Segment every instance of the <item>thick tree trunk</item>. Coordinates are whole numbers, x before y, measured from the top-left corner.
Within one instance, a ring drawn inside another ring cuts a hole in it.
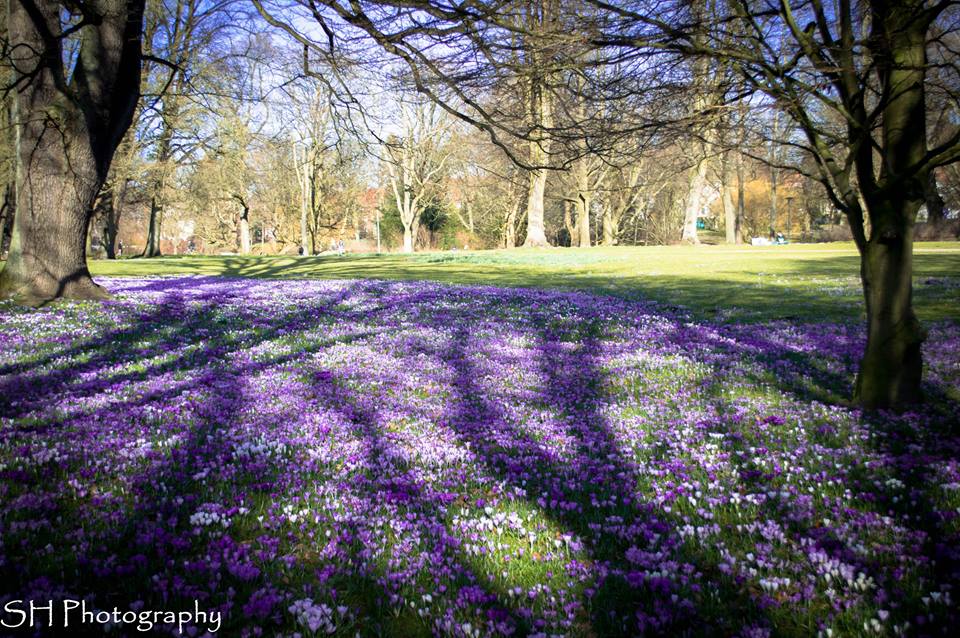
[[[540,69],[535,69],[531,78],[528,102],[528,117],[534,137],[529,143],[530,164],[536,167],[545,166],[549,160],[550,141],[547,135],[547,130],[552,124],[552,105],[543,78],[539,76]],[[527,217],[527,229],[524,247],[545,247],[549,245],[545,235],[544,212],[544,202],[547,173],[542,167],[530,171],[526,213]]]
[[[549,245],[545,235],[544,214],[544,202],[547,174],[545,170],[539,169],[530,172],[530,183],[527,204],[527,232],[523,247],[545,247]]]
[[[86,262],[86,243],[91,211],[102,181],[98,176],[92,157],[76,148],[68,159],[62,144],[52,132],[44,133],[41,123],[22,127],[20,141],[22,170],[18,171],[18,213],[14,220],[13,234],[7,264],[0,276],[0,296],[10,296],[21,303],[38,306],[60,297],[80,299],[104,299],[110,296],[91,279]]]
[[[17,208],[9,258],[0,276],[0,293],[36,306],[59,297],[106,298],[108,294],[92,281],[86,263],[86,243],[93,203],[107,176],[113,154],[130,125],[139,94],[143,0],[105,0],[97,5],[97,20],[82,21],[80,44],[70,76],[65,73],[63,52],[61,3],[49,2],[8,1],[7,45],[20,53],[14,66],[16,91],[13,120],[16,126]]]
[[[174,96],[164,100],[161,121],[162,128],[157,141],[157,149],[156,164],[153,177],[150,214],[148,222],[147,239],[143,253],[144,257],[161,257],[162,226],[166,203],[168,173],[172,159],[173,126],[179,115],[179,106]],[[174,93],[181,89],[175,88]]]
[[[576,193],[575,202],[577,215],[576,219],[577,231],[576,236],[571,238],[572,245],[577,245],[588,248],[591,244],[590,219],[590,212],[593,195],[590,182],[590,174],[587,157],[581,157],[574,166],[574,174],[576,182]]]
[[[145,245],[142,254],[143,257],[158,257],[162,255],[161,247],[160,247],[163,211],[159,195],[155,195],[151,198],[150,211],[148,221],[147,233]]]
[[[407,189],[404,189],[401,195],[398,190],[397,202],[400,213],[401,222],[404,229],[404,236],[403,253],[411,253],[415,251],[421,211],[419,209],[419,198],[411,196]]]
[[[881,65],[883,116],[881,135],[882,162],[878,177],[874,177],[873,151],[868,149],[857,157],[858,186],[869,216],[870,234],[866,238],[862,212],[852,204],[848,214],[861,254],[861,272],[867,315],[867,342],[856,383],[854,399],[866,409],[892,408],[900,409],[921,400],[922,354],[921,347],[926,335],[912,309],[912,267],[913,233],[917,214],[928,193],[929,177],[925,170],[917,170],[927,151],[924,85],[926,62],[926,23],[916,20],[916,7],[903,4],[873,16],[878,22],[873,29],[884,34],[889,56]],[[858,131],[850,131],[851,139],[857,139]]]
[[[617,231],[615,222],[613,218],[614,213],[611,205],[606,205],[604,208],[602,220],[603,246],[612,246],[616,244],[617,236]]]
[[[307,151],[300,151],[297,144],[293,144],[292,151],[294,166],[300,192],[300,242],[299,253],[305,256],[310,254],[310,242],[308,228],[308,212],[310,205],[310,195],[309,178],[307,164]]]
[[[899,407],[921,401],[920,385],[922,370],[921,346],[927,336],[914,313],[912,306],[912,224],[895,228],[888,228],[875,232],[867,244],[861,260],[861,276],[866,304],[867,324],[867,343],[856,381],[855,400],[867,409]]]

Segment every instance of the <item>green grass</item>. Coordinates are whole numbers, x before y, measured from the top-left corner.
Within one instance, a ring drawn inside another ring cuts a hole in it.
[[[439,281],[453,283],[581,289],[606,293],[641,296],[688,309],[699,317],[719,316],[740,321],[776,319],[857,319],[863,315],[858,255],[850,242],[772,247],[728,246],[675,246],[572,249],[535,249],[379,255],[314,256],[174,256],[151,259],[125,259],[117,261],[91,261],[93,275],[134,276],[189,274],[268,278],[367,278]],[[960,242],[928,242],[915,247],[915,306],[922,321],[957,319],[960,314]]]

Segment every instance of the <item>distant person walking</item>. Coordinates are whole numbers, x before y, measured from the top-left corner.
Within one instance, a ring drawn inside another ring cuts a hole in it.
[[[337,245],[338,251],[338,255],[342,257],[345,253],[345,246],[344,242],[341,238]]]
[[[118,258],[122,256],[123,252],[123,245],[122,241],[118,241],[116,255]]]

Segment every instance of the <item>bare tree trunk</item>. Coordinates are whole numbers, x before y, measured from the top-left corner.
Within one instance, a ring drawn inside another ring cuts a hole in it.
[[[697,229],[697,221],[706,199],[706,192],[708,187],[707,176],[707,162],[706,158],[701,158],[691,170],[684,210],[684,217],[681,241],[688,242],[696,245],[700,244]]]
[[[563,200],[564,227],[568,234],[570,245],[571,247],[576,245],[577,228],[576,227],[573,220],[573,215],[571,211],[574,205],[572,201],[568,199]]]
[[[743,237],[739,227],[745,217],[745,180],[743,159],[742,155],[738,154],[736,167],[737,187],[737,196],[736,213],[738,232],[736,238],[736,243],[743,243]]]
[[[875,229],[862,255],[861,274],[866,305],[867,323],[867,343],[856,381],[855,398],[866,408],[876,408],[898,406],[918,402],[921,398],[920,386],[922,371],[922,358],[921,347],[926,335],[912,308],[912,259],[913,225],[897,223],[897,218],[911,217],[910,212],[896,214],[882,213],[890,226]],[[920,201],[882,202],[874,205],[913,209],[913,216],[919,208]]]
[[[603,245],[608,246],[612,246],[616,244],[616,231],[613,216],[612,205],[606,204],[603,210],[602,224],[603,238]]]
[[[249,255],[251,250],[251,242],[249,218],[249,207],[242,196],[234,195],[234,199],[236,199],[241,207],[238,223],[239,242],[240,252],[243,255]]]
[[[466,204],[466,209],[468,224],[468,230],[471,234],[471,235],[475,233],[475,227],[474,212],[472,200],[467,199]]]
[[[716,79],[711,74],[710,60],[705,57],[700,57],[693,60],[692,69],[692,85],[693,97],[689,115],[694,117],[701,123],[691,142],[694,164],[690,170],[687,193],[683,203],[683,220],[681,241],[696,245],[700,244],[697,229],[698,218],[707,200],[709,158],[714,144],[707,139],[711,134],[715,134],[714,127],[709,121],[711,108],[718,102]],[[708,24],[713,5],[705,0],[693,0],[689,3],[691,12],[702,25]],[[707,36],[700,26],[693,38],[697,42],[703,42]]]
[[[883,69],[886,86],[895,88],[883,108],[882,147],[887,153],[876,184],[868,185],[874,177],[871,150],[858,157],[858,178],[862,199],[866,202],[870,225],[869,240],[864,238],[862,211],[851,207],[848,216],[852,228],[860,224],[854,235],[861,253],[861,273],[867,313],[867,341],[856,382],[854,398],[866,409],[901,408],[921,400],[922,345],[927,336],[912,308],[912,268],[913,232],[917,213],[925,198],[929,177],[925,172],[910,173],[910,168],[919,165],[927,152],[924,82],[926,59],[926,25],[913,19],[915,7],[902,6],[876,17],[888,39],[890,59],[897,62]]]
[[[2,256],[7,248],[7,243],[8,229],[12,226],[11,222],[15,214],[15,205],[13,193],[13,186],[10,184],[5,184],[2,202],[0,205],[0,256]]]
[[[23,124],[18,144],[22,166],[18,173],[18,214],[15,218],[9,257],[6,266],[0,275],[0,294],[13,296],[27,305],[40,305],[59,297],[91,299],[105,299],[109,295],[91,280],[86,262],[86,242],[91,211],[101,184],[92,156],[78,147],[69,154],[57,135],[43,132],[44,122]]]
[[[524,247],[544,247],[549,245],[545,235],[544,214],[544,200],[547,175],[545,170],[539,169],[530,172],[530,183],[527,204],[527,232]]]
[[[731,194],[730,174],[729,165],[729,153],[725,153],[721,159],[721,201],[724,212],[726,243],[731,244],[735,244],[740,243],[740,219],[738,215],[738,210],[734,207]]]
[[[155,194],[151,199],[151,201],[146,240],[142,256],[145,257],[159,257],[162,253],[160,246],[161,231],[163,211],[159,196]]]
[[[402,224],[404,229],[404,236],[403,253],[411,253],[415,251],[419,222],[420,211],[418,209],[420,203],[410,196],[409,191],[405,188],[400,195],[396,196]],[[410,175],[408,170],[404,175]]]
[[[300,228],[300,243],[301,253],[304,255],[311,255],[311,246],[308,231],[308,222],[307,209],[305,205],[301,205]]]
[[[581,247],[587,247],[591,246],[590,219],[590,211],[593,197],[590,182],[589,168],[586,156],[578,160],[574,168],[577,192],[575,201],[577,213],[576,223],[577,227],[577,236],[571,238],[571,244],[577,244]]]
[[[147,257],[159,257],[162,253],[161,245],[163,220],[166,202],[168,174],[173,155],[172,148],[174,126],[179,114],[179,105],[174,94],[163,102],[161,122],[161,131],[157,140],[156,163],[154,181],[152,187],[150,215],[148,223],[147,239],[142,256]],[[181,90],[178,86],[175,92]]]
[[[511,202],[504,221],[504,248],[515,248],[517,243],[517,216],[520,203],[519,198]]]
[[[37,306],[59,297],[103,299],[109,295],[91,279],[86,262],[86,241],[94,201],[105,180],[116,148],[130,125],[139,94],[143,0],[102,0],[97,22],[85,23],[75,69],[68,82],[63,65],[62,40],[50,35],[62,32],[60,3],[44,1],[9,0],[8,7],[8,47],[23,53],[15,66],[17,94],[15,101],[17,180],[17,209],[9,257],[0,277],[0,294]]]
[[[927,214],[927,221],[932,224],[940,224],[945,218],[945,203],[939,193],[935,171],[931,170],[929,173],[926,184],[925,195]]]
[[[298,152],[298,148],[295,143],[293,146],[293,154],[294,166],[298,180],[298,184],[300,192],[300,254],[305,255],[311,255],[311,250],[310,239],[308,233],[308,210],[310,206],[310,193],[308,169],[306,151],[304,151],[302,157]]]
[[[114,185],[108,181],[104,186],[95,201],[93,219],[91,225],[91,235],[98,235],[103,246],[107,259],[116,259],[115,246],[117,230],[115,222],[114,205],[116,198],[114,194]]]
[[[550,99],[539,70],[535,70],[530,83],[529,112],[530,122],[535,135],[529,144],[531,166],[544,167],[549,159],[549,140],[545,129],[551,125],[552,117]],[[530,178],[526,213],[527,217],[527,230],[524,247],[544,247],[550,245],[545,236],[544,213],[544,201],[547,172],[542,168],[536,168],[530,172]]]
[[[777,203],[778,173],[779,173],[778,169],[771,167],[770,202],[770,231],[773,235],[777,230],[778,208]]]
[[[590,210],[592,203],[592,197],[589,192],[581,191],[578,196],[577,206],[578,208],[578,217],[577,222],[580,247],[591,247],[590,219]]]

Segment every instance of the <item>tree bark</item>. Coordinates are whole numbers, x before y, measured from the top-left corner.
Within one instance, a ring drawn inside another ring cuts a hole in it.
[[[577,203],[578,213],[577,226],[578,224],[579,247],[591,247],[590,218],[590,210],[592,203],[592,198],[590,194],[583,191],[579,193]]]
[[[945,203],[939,193],[935,171],[930,170],[926,183],[925,196],[927,212],[927,221],[932,224],[940,224],[945,218]]]
[[[516,247],[517,235],[517,216],[519,207],[522,200],[518,197],[517,199],[510,201],[506,216],[504,222],[504,247],[510,249]]]
[[[569,238],[569,244],[571,247],[575,246],[577,231],[571,211],[574,205],[572,201],[568,199],[564,199],[563,204],[563,215],[564,227]]]
[[[725,222],[725,235],[726,243],[731,244],[735,244],[740,243],[740,219],[737,208],[735,208],[732,199],[731,192],[729,158],[729,154],[725,153],[721,159],[721,201],[724,212]]]
[[[527,232],[523,247],[545,247],[549,245],[545,235],[544,214],[544,206],[545,188],[547,176],[546,171],[542,169],[530,171],[530,181],[527,205]]]
[[[415,251],[417,235],[420,217],[421,212],[419,208],[419,198],[410,196],[410,186],[405,186],[402,192],[398,190],[396,196],[402,224],[404,229],[404,236],[403,253],[411,253]],[[410,171],[405,171],[404,176],[410,175]]]
[[[93,225],[91,230],[95,229],[100,231],[100,237],[107,259],[116,259],[116,240],[118,232],[116,202],[119,198],[115,192],[115,185],[108,181],[98,195],[94,208]]]
[[[870,409],[902,406],[921,401],[922,352],[921,347],[926,335],[912,308],[912,260],[913,224],[896,223],[910,217],[909,210],[885,216],[889,225],[882,229],[876,229],[866,246],[861,259],[861,274],[867,313],[867,342],[855,385],[855,399],[864,407]],[[900,207],[918,209],[919,203],[900,202]],[[877,206],[890,206],[892,202],[881,202]]]
[[[26,304],[41,305],[59,297],[103,299],[109,295],[91,279],[86,262],[86,240],[94,202],[105,180],[117,146],[130,125],[139,94],[143,0],[100,0],[87,7],[97,18],[81,28],[82,37],[75,67],[69,77],[63,63],[62,40],[49,35],[61,32],[61,6],[58,2],[11,0],[8,5],[8,39],[10,48],[21,52],[15,63],[17,93],[15,103],[18,214],[15,219],[9,259],[0,276],[0,293]]]
[[[699,246],[700,242],[697,231],[697,222],[699,215],[706,200],[707,178],[707,160],[703,156],[691,170],[687,195],[685,203],[683,228],[681,237],[681,241],[687,242]]]
[[[742,155],[738,155],[736,168],[737,190],[736,217],[738,230],[735,240],[737,244],[743,243],[742,233],[740,227],[745,217],[745,185],[744,164]]]
[[[162,255],[160,244],[163,211],[159,194],[154,194],[151,198],[146,239],[144,249],[141,256],[146,257],[158,257]]]
[[[881,134],[884,155],[878,177],[874,179],[873,150],[868,148],[856,158],[860,194],[867,207],[870,224],[870,238],[865,240],[862,211],[851,206],[847,213],[861,252],[861,272],[867,315],[867,342],[856,382],[854,399],[867,409],[891,408],[900,409],[921,400],[922,356],[921,348],[926,335],[912,308],[912,270],[913,232],[917,214],[926,197],[929,181],[928,171],[918,170],[927,151],[924,84],[926,64],[926,24],[916,20],[916,6],[900,6],[875,14],[873,29],[880,36],[875,40],[883,47],[875,52],[885,97]]]
[[[575,201],[577,213],[576,223],[577,227],[577,236],[571,238],[571,244],[577,244],[581,247],[590,247],[591,243],[590,220],[590,210],[592,205],[593,193],[591,186],[590,171],[586,155],[577,161],[574,169],[577,189]]]
[[[15,205],[13,193],[13,188],[11,184],[5,184],[2,202],[0,205],[0,256],[2,256],[7,248],[7,244],[8,228],[11,224],[12,219],[15,215]]]
[[[18,172],[19,213],[15,218],[8,262],[0,276],[0,294],[12,296],[20,302],[29,305],[42,305],[56,298],[105,299],[109,295],[91,279],[86,262],[86,242],[91,212],[100,184],[92,156],[75,148],[68,155],[59,135],[36,130],[43,127],[43,123],[24,126],[18,146],[22,150],[19,159],[25,169]],[[27,147],[26,139],[34,140]]]
[[[612,207],[609,203],[604,206],[602,221],[603,245],[608,246],[612,246],[616,244],[617,237],[616,226],[614,222],[613,215],[614,215]]]
[[[249,255],[251,250],[251,241],[249,219],[249,206],[242,197],[234,195],[241,207],[241,211],[239,215],[239,221],[238,225],[239,235],[240,253],[243,255]]]
[[[777,203],[778,173],[778,169],[771,167],[770,198],[770,232],[771,236],[775,234],[777,230],[778,208]]]

